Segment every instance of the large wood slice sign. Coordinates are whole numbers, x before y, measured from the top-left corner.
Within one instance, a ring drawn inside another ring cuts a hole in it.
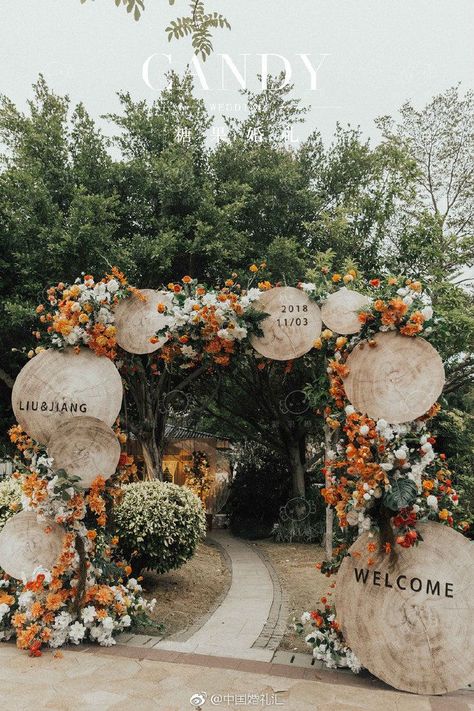
[[[320,334],[322,322],[319,307],[315,302],[310,300],[306,293],[299,289],[291,287],[277,287],[264,292],[255,305],[255,309],[264,312],[269,315],[261,322],[263,337],[251,336],[251,343],[257,352],[270,359],[281,361],[291,360],[300,357],[309,351]]]
[[[0,533],[0,567],[9,575],[17,579],[31,579],[34,570],[40,566],[49,570],[55,565],[62,551],[65,533],[64,529],[50,519],[39,520],[35,511],[22,511],[8,520]]]
[[[82,415],[94,416],[108,424],[112,425],[120,411],[123,391],[121,378],[117,369],[110,359],[96,356],[91,350],[83,349],[77,354],[72,348],[62,351],[51,349],[42,352],[29,361],[20,372],[14,384],[12,395],[12,405],[17,421],[28,434],[40,443],[46,444],[57,427],[63,422]]]
[[[376,347],[369,347],[367,343],[363,342],[356,346],[348,358],[349,375],[344,379],[344,389],[349,400],[358,411],[374,419],[382,418],[393,424],[408,422],[416,419],[426,413],[435,402],[443,390],[445,379],[443,363],[437,351],[424,338],[403,336],[397,332],[378,333],[374,338]]]
[[[48,455],[54,459],[53,466],[54,470],[64,469],[70,476],[79,476],[82,488],[89,488],[98,476],[107,479],[115,473],[120,456],[121,449],[117,437],[112,429],[102,421],[92,417],[82,416],[62,423],[51,436],[48,445]]]
[[[441,694],[461,688],[474,680],[474,545],[466,538],[452,529],[439,523],[427,522],[417,526],[424,539],[416,548],[403,549],[397,546],[398,558],[390,565],[389,556],[383,553],[373,556],[375,563],[369,568],[366,563],[368,557],[367,544],[371,540],[366,532],[351,547],[349,556],[345,558],[338,573],[335,599],[337,619],[347,642],[361,662],[371,673],[397,689],[420,694]]]
[[[362,325],[358,317],[358,311],[366,307],[370,302],[369,298],[359,293],[343,287],[329,296],[322,306],[321,311],[322,319],[325,325],[336,333],[346,335],[357,333],[361,328]]]
[[[166,337],[161,338],[157,343],[151,343],[150,339],[160,330],[170,323],[170,316],[158,311],[159,304],[170,307],[170,297],[166,292],[149,289],[140,290],[143,300],[136,295],[132,295],[126,299],[121,300],[114,310],[115,320],[115,325],[117,329],[116,337],[118,345],[126,351],[135,354],[149,354],[160,348],[166,341]]]

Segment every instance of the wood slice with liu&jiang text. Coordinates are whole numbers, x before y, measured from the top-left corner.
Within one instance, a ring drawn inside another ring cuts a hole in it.
[[[47,444],[52,434],[61,423],[81,415],[96,417],[109,425],[113,424],[121,408],[123,390],[121,377],[114,363],[106,357],[99,357],[86,348],[82,348],[78,354],[71,348],[63,350],[48,349],[35,356],[23,367],[15,381],[12,392],[12,407],[18,423],[31,437],[43,444]]]

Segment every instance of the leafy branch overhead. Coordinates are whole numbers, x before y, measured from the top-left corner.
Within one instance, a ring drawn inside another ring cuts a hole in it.
[[[168,36],[168,40],[190,37],[195,54],[200,55],[204,62],[213,50],[212,37],[212,29],[232,28],[227,19],[221,14],[217,12],[207,12],[205,7],[204,0],[190,0],[189,15],[179,17],[171,21],[165,30]],[[137,22],[145,9],[145,0],[114,0],[116,6],[124,5],[128,13],[132,14]],[[175,5],[176,0],[168,0],[170,6]],[[80,0],[83,5],[87,0]]]

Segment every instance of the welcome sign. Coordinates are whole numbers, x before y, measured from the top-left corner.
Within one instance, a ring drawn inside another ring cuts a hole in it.
[[[396,688],[420,694],[440,694],[458,689],[474,681],[474,600],[472,594],[474,586],[474,547],[469,540],[452,529],[439,523],[427,522],[416,525],[424,539],[420,546],[408,549],[397,548],[397,558],[393,562],[384,552],[373,556],[374,564],[369,566],[367,545],[371,540],[367,533],[362,535],[350,549],[350,555],[345,558],[337,575],[336,594],[337,618],[347,643],[367,669],[376,676]]]
[[[104,357],[97,357],[93,352],[83,349],[77,354],[72,348],[64,351],[50,349],[42,352],[29,361],[20,372],[14,384],[12,392],[12,405],[17,421],[30,436],[41,443],[46,444],[59,425],[72,417],[88,415],[112,425],[120,411],[123,391],[121,377],[112,361]]]

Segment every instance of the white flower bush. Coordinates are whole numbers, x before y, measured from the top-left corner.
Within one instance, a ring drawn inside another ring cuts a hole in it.
[[[116,510],[116,525],[122,551],[130,561],[134,571],[138,572],[145,567],[160,573],[179,567],[193,555],[199,542],[205,534],[205,515],[201,501],[188,488],[158,481],[132,483],[124,487],[124,495],[121,503]]]
[[[2,529],[9,518],[14,515],[15,512],[21,509],[21,488],[16,479],[9,477],[0,482],[0,530]]]

